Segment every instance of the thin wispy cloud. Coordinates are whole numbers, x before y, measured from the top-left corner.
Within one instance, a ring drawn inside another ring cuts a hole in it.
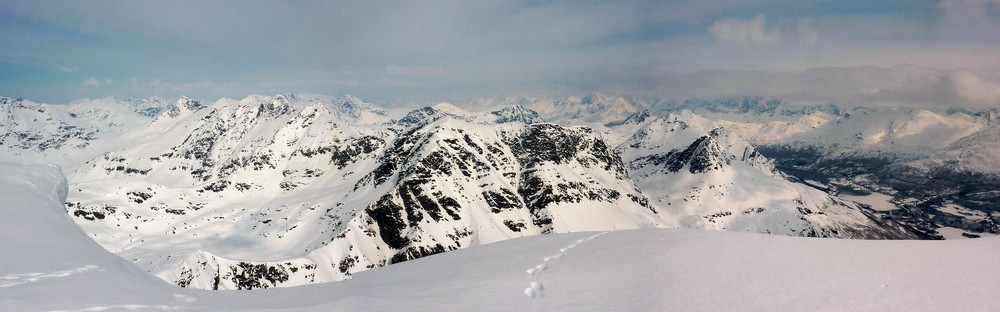
[[[1000,22],[1000,0],[944,0],[937,5],[946,12],[947,18],[954,22],[967,23],[978,25],[994,25]]]
[[[802,39],[803,43],[807,46],[811,47],[815,47],[819,45],[820,36],[818,31],[813,26],[812,20],[809,18],[805,18],[800,21],[798,25],[798,32]]]
[[[406,66],[388,65],[384,68],[386,73],[394,75],[408,76],[441,77],[456,77],[460,74],[435,66]]]
[[[305,79],[294,79],[292,80],[288,80],[267,82],[265,85],[273,88],[293,88],[303,86],[314,86],[323,88],[346,87],[356,87],[364,83],[360,81],[351,79],[317,79],[313,80]]]
[[[418,84],[414,82],[398,79],[384,78],[379,81],[379,85],[380,84],[391,87],[408,88],[418,87]]]
[[[1000,80],[983,73],[969,70],[940,70],[911,65],[901,65],[887,68],[875,67],[818,68],[800,72],[737,70],[718,70],[689,73],[665,73],[657,78],[664,83],[659,91],[677,98],[709,98],[746,95],[776,97],[799,103],[835,103],[844,107],[864,106],[917,107],[943,109],[954,107],[963,107],[977,110],[1000,107]]]
[[[85,79],[82,84],[83,86],[88,87],[98,87],[110,85],[113,83],[113,80],[108,78],[103,79],[99,79],[95,77],[91,77],[86,79]]]
[[[942,84],[948,93],[945,96],[953,97],[954,101],[959,104],[964,103],[972,103],[984,106],[993,107],[1000,106],[1000,82],[987,80],[973,72],[967,71],[956,71],[949,74],[942,79]]]
[[[711,25],[708,30],[716,38],[722,42],[731,43],[750,43],[758,45],[772,45],[782,42],[782,34],[778,29],[768,28],[766,16],[759,14],[751,19],[746,20],[737,18],[720,19]]]

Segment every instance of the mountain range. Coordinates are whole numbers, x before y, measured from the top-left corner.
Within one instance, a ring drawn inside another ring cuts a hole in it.
[[[797,106],[765,98],[738,98],[676,104],[599,94],[555,99],[501,97],[478,100],[458,106],[444,103],[412,110],[386,109],[351,96],[340,98],[315,95],[252,96],[206,103],[191,99],[89,100],[63,105],[40,104],[20,99],[0,98],[4,130],[0,142],[2,161],[57,163],[68,176],[67,212],[98,244],[172,284],[203,289],[246,289],[291,286],[348,279],[357,272],[454,250],[537,234],[648,228],[699,228],[799,236],[878,239],[942,238],[937,230],[946,226],[973,232],[997,233],[995,211],[961,201],[941,199],[940,207],[926,204],[936,186],[902,188],[881,178],[881,173],[924,169],[959,158],[963,169],[949,170],[991,177],[987,139],[995,121],[989,112],[940,114],[909,109],[840,109],[833,105]],[[884,210],[837,196],[847,192],[888,192],[902,208]],[[893,166],[869,166],[869,158],[901,165]],[[966,197],[950,194],[968,201],[991,194],[986,191]],[[943,128],[952,123],[951,117],[962,122],[961,127]]]

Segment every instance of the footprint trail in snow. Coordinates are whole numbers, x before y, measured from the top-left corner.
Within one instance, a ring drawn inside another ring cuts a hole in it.
[[[539,275],[547,268],[547,264],[551,261],[562,258],[567,251],[576,247],[582,243],[592,240],[599,236],[608,233],[606,232],[601,232],[585,238],[578,240],[572,244],[561,248],[557,254],[543,258],[542,262],[526,271],[530,278],[529,286],[524,290],[524,294],[532,298],[538,298],[542,297],[544,290],[542,283],[539,279]]]
[[[100,268],[95,265],[88,265],[88,266],[72,269],[46,273],[33,273],[4,275],[0,275],[0,288],[3,288],[15,286],[23,284],[32,283],[47,279],[64,277]]]

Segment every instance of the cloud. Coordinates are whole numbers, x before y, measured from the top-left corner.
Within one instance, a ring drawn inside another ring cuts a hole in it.
[[[762,85],[769,80],[804,87],[802,94],[841,95],[849,91],[835,92],[836,86],[805,85],[793,75],[769,74],[763,70],[797,72],[818,67],[871,66],[891,67],[903,63],[946,69],[1000,68],[1000,15],[996,1],[911,1],[904,5],[872,5],[867,1],[848,1],[828,6],[809,2],[655,0],[593,1],[507,1],[503,0],[420,2],[340,2],[307,0],[290,4],[251,0],[255,5],[234,6],[225,2],[121,2],[111,11],[104,5],[62,0],[0,2],[0,11],[17,18],[0,18],[0,36],[8,48],[0,50],[0,73],[19,73],[0,76],[0,94],[15,94],[59,103],[86,96],[106,95],[143,97],[188,95],[207,99],[279,92],[350,93],[371,101],[395,100],[448,101],[499,94],[561,95],[600,91],[660,96],[697,90],[710,96],[713,91],[672,77],[704,78],[709,85],[723,87],[720,92],[761,92],[796,93],[791,87]],[[857,89],[882,90],[886,98],[896,98],[912,90],[856,75],[868,85],[846,79],[835,81],[855,95]],[[753,69],[762,72],[709,75],[712,70]],[[957,85],[975,85],[959,75],[952,78]],[[946,93],[966,102],[974,96],[957,97],[958,92]],[[116,77],[115,85],[105,82],[101,77]],[[142,82],[137,88],[129,82],[132,77]],[[993,80],[976,72],[985,82]]]
[[[952,39],[973,40],[979,42],[990,42],[995,43],[1000,41],[1000,0],[943,0],[937,6],[944,17],[937,26],[935,35]]]
[[[395,79],[384,78],[386,79],[380,79],[379,84],[380,84],[392,87],[405,88],[413,88],[419,86],[415,83],[410,81]]]
[[[820,38],[819,33],[813,26],[811,19],[805,18],[800,21],[798,27],[798,32],[802,39],[804,44],[809,47],[816,47],[819,43]]]
[[[718,20],[711,25],[708,30],[715,38],[722,42],[733,43],[751,43],[757,45],[771,45],[780,43],[782,40],[782,36],[779,30],[775,28],[769,31],[766,27],[767,19],[764,15],[758,14],[754,18],[747,20],[736,18]]]
[[[947,92],[961,103],[970,103],[979,106],[996,106],[1000,105],[1000,82],[987,80],[980,76],[972,72],[963,70],[952,72],[943,77],[941,82]]]
[[[661,73],[650,78],[660,81],[651,92],[680,101],[689,98],[714,98],[732,96],[760,96],[780,98],[795,103],[833,103],[845,107],[865,106],[870,107],[915,107],[933,109],[960,107],[971,109],[983,109],[1000,106],[1000,71],[941,70],[912,65],[901,65],[890,67],[861,66],[857,67],[834,67],[814,68],[798,72],[763,70],[711,70],[688,73]]]
[[[221,97],[240,98],[253,94],[301,93],[314,94],[345,94],[367,85],[364,81],[352,79],[334,79],[307,77],[312,75],[305,73],[299,73],[300,78],[273,77],[273,80],[244,82],[221,81],[204,78],[191,81],[182,80],[178,81],[159,79],[144,79],[132,78],[124,87],[128,90],[129,96],[146,97],[152,94],[168,97],[186,96],[195,98],[210,99],[216,99]],[[288,75],[292,77],[297,75]]]
[[[436,66],[407,66],[387,65],[384,70],[388,74],[404,76],[427,77],[436,77],[440,78],[447,77],[455,77],[460,76],[456,73]]]
[[[1000,0],[945,0],[938,3],[938,8],[945,10],[947,19],[955,22],[968,23],[972,23],[978,25],[994,25],[1000,22]]]
[[[111,85],[113,82],[113,80],[107,78],[103,79],[99,79],[95,77],[92,77],[85,79],[83,83],[83,86],[88,87],[99,87],[107,85]]]
[[[128,89],[131,93],[139,95],[150,94],[174,96],[179,96],[181,95],[199,97],[203,96],[207,91],[225,96],[243,96],[251,94],[238,83],[225,83],[212,81],[205,79],[189,82],[182,82],[166,81],[159,79],[144,80],[133,78],[128,85]],[[212,97],[219,97],[217,95]]]
[[[325,91],[321,89],[329,89],[343,87],[352,87],[359,86],[363,84],[361,81],[352,79],[294,79],[290,80],[286,80],[262,83],[262,85],[272,88],[299,89],[316,89],[309,92],[316,92]]]
[[[1000,106],[1000,78],[987,72],[976,72],[965,70],[938,70],[922,69],[923,73],[908,77],[903,75],[913,75],[913,72],[897,69],[885,70],[890,75],[883,75],[879,77],[857,75],[852,79],[857,79],[869,85],[877,85],[868,80],[880,79],[882,83],[877,88],[865,89],[860,89],[854,95],[846,94],[854,97],[854,101],[871,106],[906,106],[932,108],[962,107],[973,109],[982,109]],[[911,79],[915,77],[920,79]]]

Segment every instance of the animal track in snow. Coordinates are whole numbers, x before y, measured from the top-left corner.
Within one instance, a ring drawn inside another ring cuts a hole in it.
[[[526,270],[526,272],[530,277],[529,286],[524,290],[524,294],[532,298],[539,298],[543,296],[544,288],[538,276],[547,268],[547,263],[554,260],[562,258],[567,251],[576,247],[582,243],[590,241],[601,235],[608,233],[606,232],[601,232],[585,238],[578,240],[572,244],[561,248],[557,254],[543,258],[542,262],[533,267]]]
[[[0,288],[10,287],[28,283],[31,283],[50,278],[65,277],[99,268],[95,265],[89,265],[83,267],[47,273],[31,273],[7,275],[0,275]]]

